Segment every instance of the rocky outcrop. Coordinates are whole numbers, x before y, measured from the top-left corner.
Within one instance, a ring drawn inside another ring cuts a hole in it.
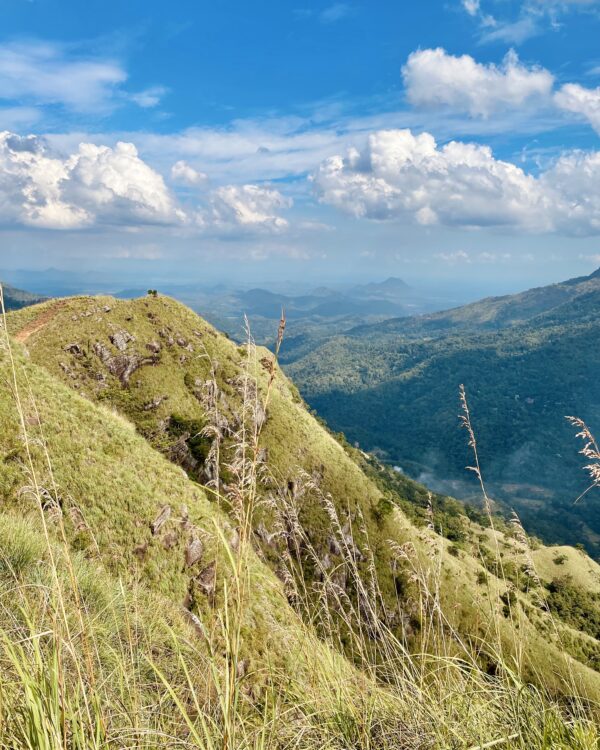
[[[110,373],[119,379],[123,387],[128,387],[131,376],[134,372],[144,366],[154,365],[158,363],[159,359],[158,355],[154,355],[150,357],[143,357],[135,353],[127,354],[125,353],[113,356],[105,345],[97,341],[93,347],[93,351],[106,367]]]
[[[158,515],[155,519],[151,524],[151,531],[153,535],[156,535],[161,528],[170,517],[171,513],[171,506],[165,504],[161,509]]]
[[[135,337],[125,330],[123,329],[115,332],[109,336],[111,342],[118,350],[122,352],[126,350],[129,343],[135,341]]]

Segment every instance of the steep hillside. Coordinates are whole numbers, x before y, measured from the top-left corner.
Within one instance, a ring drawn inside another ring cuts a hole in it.
[[[163,747],[167,737],[199,748],[222,742],[232,717],[221,716],[232,669],[241,693],[229,707],[239,721],[260,722],[265,700],[272,696],[282,712],[294,710],[294,717],[270,729],[273,743],[280,737],[282,746],[294,733],[315,731],[314,746],[326,741],[310,723],[321,711],[311,700],[341,688],[351,716],[358,693],[358,673],[300,621],[288,602],[283,586],[250,547],[245,547],[231,521],[195,482],[150,447],[125,418],[78,395],[14,350],[14,365],[4,343],[0,349],[0,376],[3,387],[0,400],[0,495],[3,501],[0,516],[0,659],[3,669],[0,747],[64,747],[60,727],[65,724],[65,748]],[[375,693],[374,711],[383,713],[392,697]],[[207,701],[206,724],[191,701]],[[317,721],[329,722],[330,704]],[[235,606],[231,591],[240,599]]]
[[[528,530],[549,542],[584,543],[595,556],[600,555],[600,505],[591,494],[577,504],[573,503],[587,485],[573,431],[563,417],[575,413],[593,427],[600,424],[600,354],[595,344],[600,333],[600,276],[595,275],[505,298],[487,300],[444,313],[385,322],[377,326],[359,328],[344,337],[334,337],[287,367],[306,400],[332,425],[369,450],[378,449],[386,460],[448,492],[468,499],[477,495],[477,486],[463,468],[470,463],[469,450],[458,422],[458,385],[464,383],[471,402],[484,472],[494,499],[518,510]]]
[[[26,346],[30,359],[92,402],[109,406],[130,420],[148,443],[180,466],[214,500],[209,505],[227,516],[233,536],[244,536],[247,525],[253,548],[282,581],[287,597],[303,620],[328,640],[334,629],[336,648],[360,666],[368,653],[383,666],[382,633],[393,632],[414,651],[434,652],[440,626],[425,627],[424,611],[443,612],[442,631],[457,634],[444,643],[445,654],[461,655],[462,642],[474,644],[470,656],[491,672],[498,669],[499,653],[511,654],[520,673],[557,693],[573,692],[572,680],[591,696],[600,691],[595,623],[598,616],[598,568],[581,553],[572,549],[560,565],[547,566],[540,578],[529,569],[527,545],[517,527],[490,529],[490,519],[475,513],[469,517],[460,505],[440,496],[428,500],[427,491],[335,439],[307,412],[293,385],[281,374],[267,350],[236,346],[185,307],[168,298],[150,297],[129,302],[106,298],[75,298],[51,302],[10,315],[9,331]],[[114,539],[117,551],[127,537],[130,548],[141,543],[125,524]],[[585,623],[564,605],[565,595],[578,594]],[[87,459],[110,452],[108,445],[87,449]],[[357,647],[356,634],[366,630],[368,646]],[[256,473],[256,488],[248,496],[249,477]],[[150,463],[144,475],[151,484],[154,472]],[[257,613],[268,606],[257,597]],[[114,504],[123,507],[116,486]],[[136,501],[126,501],[126,507],[136,511]],[[90,489],[102,480],[97,477],[90,479]],[[185,589],[185,576],[176,585]]]

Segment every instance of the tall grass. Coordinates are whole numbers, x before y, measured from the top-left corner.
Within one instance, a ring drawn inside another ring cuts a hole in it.
[[[343,514],[315,477],[300,471],[294,483],[282,483],[272,476],[260,441],[278,371],[276,359],[286,323],[283,314],[274,355],[260,360],[249,333],[242,372],[236,384],[242,401],[230,446],[223,447],[214,363],[206,435],[213,439],[213,492],[230,515],[231,525],[214,529],[225,552],[226,569],[221,571],[219,605],[208,622],[178,617],[174,606],[167,619],[161,612],[167,604],[129,582],[115,581],[98,560],[88,561],[72,551],[61,517],[56,486],[50,488],[50,506],[54,495],[58,523],[48,524],[49,493],[39,482],[35,456],[42,455],[46,472],[52,477],[51,439],[38,430],[32,438],[25,414],[35,408],[32,390],[11,349],[0,286],[3,342],[1,356],[9,359],[11,380],[7,385],[18,414],[28,473],[27,496],[39,512],[36,527],[7,512],[0,516],[0,748],[7,750],[104,750],[110,748],[200,748],[204,750],[331,749],[488,748],[597,750],[600,744],[593,708],[582,703],[573,691],[571,705],[561,705],[543,686],[533,687],[524,680],[515,650],[507,650],[498,608],[491,608],[489,627],[494,636],[466,642],[443,610],[441,592],[443,545],[440,537],[429,531],[422,536],[427,559],[412,544],[389,543],[389,560],[397,579],[407,582],[392,608],[381,588],[367,524],[360,514]],[[257,516],[264,510],[274,525],[269,533],[283,542],[279,571],[291,607],[283,616],[298,619],[297,659],[311,663],[318,647],[324,658],[311,677],[274,666],[267,651],[249,660],[247,642],[253,584],[250,571],[257,554]],[[319,504],[328,521],[330,544],[335,550],[335,565],[318,550],[301,519],[301,504],[308,495]],[[413,612],[420,629],[411,650],[405,637]],[[512,646],[518,643],[517,618],[510,615]],[[230,480],[225,487],[217,475],[223,461]]]

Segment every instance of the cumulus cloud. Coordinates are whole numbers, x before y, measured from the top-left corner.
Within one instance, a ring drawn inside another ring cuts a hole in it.
[[[555,93],[554,98],[555,104],[562,109],[579,115],[586,119],[595,130],[600,134],[600,87],[593,89],[589,89],[577,84],[570,83],[564,85]]]
[[[287,221],[276,212],[291,205],[291,201],[275,190],[254,185],[223,186],[209,195],[207,204],[185,210],[167,187],[162,176],[141,159],[135,145],[119,141],[114,147],[81,142],[76,151],[64,157],[52,152],[43,140],[35,136],[22,137],[6,131],[0,134],[0,222],[55,229],[76,229],[104,225],[117,226],[164,225],[214,231],[236,227],[241,230],[280,231],[287,227]]]
[[[363,150],[349,149],[346,156],[334,156],[324,161],[312,177],[319,200],[355,216],[379,220],[411,218],[419,224],[470,227],[494,227],[533,232],[556,232],[572,235],[594,235],[600,233],[600,153],[576,152],[564,155],[538,177],[528,174],[515,165],[495,158],[489,147],[453,141],[440,148],[429,133],[414,135],[409,129],[373,132]]]
[[[64,158],[51,154],[42,140],[34,136],[22,137],[5,131],[0,136],[0,213],[5,220],[12,220],[28,225],[61,229],[78,228],[100,223],[120,223],[130,221],[141,223],[170,223],[183,220],[183,213],[178,209],[161,176],[140,159],[133,144],[119,143],[113,148],[86,143],[80,144],[76,152]]]
[[[282,231],[288,227],[288,222],[278,215],[281,210],[291,207],[292,203],[291,199],[285,197],[277,190],[254,185],[231,186],[218,187],[211,195],[211,209],[208,214],[208,222],[222,228],[243,228],[252,227],[270,231]]]
[[[500,65],[478,63],[471,55],[453,56],[441,48],[416,51],[410,55],[402,71],[407,97],[410,103],[418,107],[443,107],[467,112],[473,116],[488,117],[494,113],[505,109],[521,107],[533,101],[539,101],[549,97],[555,79],[550,72],[537,66],[529,67],[521,64],[515,51],[509,51]]]
[[[195,186],[203,183],[208,180],[208,176],[205,172],[198,171],[192,167],[184,160],[178,160],[171,168],[170,174],[171,178],[174,182],[190,186]]]

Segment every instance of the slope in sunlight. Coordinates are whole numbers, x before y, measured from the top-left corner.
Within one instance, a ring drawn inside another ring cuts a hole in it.
[[[348,446],[344,449],[306,410],[294,386],[275,369],[268,351],[236,346],[185,307],[168,298],[152,297],[127,302],[106,298],[76,298],[49,303],[10,315],[10,330],[24,342],[32,359],[94,402],[108,404],[131,420],[144,437],[220,500],[234,527],[239,513],[240,448],[250,415],[255,431],[260,424],[259,476],[256,505],[251,518],[252,536],[262,558],[283,579],[290,600],[307,622],[314,620],[316,602],[328,601],[332,612],[339,611],[341,592],[352,604],[352,627],[369,626],[375,651],[379,628],[390,628],[414,649],[431,647],[420,620],[419,607],[423,583],[438,563],[434,548],[442,555],[439,595],[447,623],[468,639],[486,639],[495,623],[504,649],[513,650],[511,631],[512,611],[506,616],[507,600],[515,596],[520,641],[528,646],[519,655],[522,672],[564,691],[560,663],[578,672],[578,681],[594,692],[597,686],[597,647],[592,633],[562,607],[554,607],[558,620],[550,618],[527,571],[526,551],[513,530],[504,526],[490,536],[485,515],[468,513],[457,503],[436,495],[430,512],[426,491]],[[371,610],[361,598],[366,593],[342,564],[346,551],[356,562],[356,576],[376,575],[380,592]],[[584,587],[582,576],[573,584],[593,619],[598,608],[595,573]],[[540,577],[541,591],[551,599],[561,571],[550,570]],[[574,549],[568,557],[569,566],[594,565]],[[479,658],[489,665],[495,661],[494,649],[481,648]],[[498,544],[507,563],[500,578],[497,566]],[[264,413],[258,394],[269,392],[269,409]],[[353,646],[348,634],[339,642],[342,652]],[[442,536],[426,529],[431,517]],[[575,660],[558,656],[567,648]],[[395,552],[408,544],[412,554]],[[549,637],[556,624],[561,635]]]

